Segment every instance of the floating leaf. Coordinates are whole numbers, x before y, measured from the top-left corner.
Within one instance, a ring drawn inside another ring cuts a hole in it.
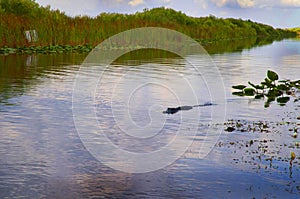
[[[244,92],[234,92],[231,94],[238,96],[244,96]]]
[[[271,81],[275,81],[279,79],[279,77],[277,73],[273,71],[269,70],[267,72],[267,76]]]
[[[259,99],[264,98],[264,94],[257,94],[256,96],[255,94],[255,99]]]
[[[291,81],[290,83],[290,87],[294,87],[295,88],[300,89],[300,80],[296,80],[298,81]]]
[[[234,89],[242,90],[247,87],[244,85],[235,85],[237,86],[232,86],[233,90]]]
[[[256,92],[253,88],[245,88],[244,90],[244,94],[247,96],[254,96]]]
[[[225,130],[225,131],[230,132],[232,132],[236,130],[234,127],[227,127]]]
[[[279,84],[281,85],[277,85],[276,87],[278,90],[282,90],[286,91],[290,89],[289,88],[288,86],[284,84]]]
[[[282,104],[286,104],[290,99],[290,97],[278,97],[277,100],[278,103]]]

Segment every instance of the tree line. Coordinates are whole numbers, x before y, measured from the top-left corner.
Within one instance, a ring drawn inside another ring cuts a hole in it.
[[[1,0],[0,3],[0,47],[7,46],[13,48],[23,46],[38,46],[61,45],[81,45],[85,44],[96,45],[111,36],[120,32],[134,28],[145,27],[163,27],[179,31],[201,42],[224,40],[241,38],[260,37],[274,37],[279,38],[294,37],[297,35],[294,31],[283,29],[276,29],[268,25],[254,22],[250,20],[235,19],[231,18],[225,19],[216,17],[211,15],[206,17],[191,17],[179,11],[164,7],[149,9],[145,9],[141,12],[136,12],[135,14],[101,13],[97,17],[81,16],[71,17],[59,10],[51,10],[50,6],[44,7],[41,6],[33,0]],[[37,38],[32,39],[28,39],[29,36]]]

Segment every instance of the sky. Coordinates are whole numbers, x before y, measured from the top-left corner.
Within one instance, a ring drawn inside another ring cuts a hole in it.
[[[250,19],[250,20],[270,25],[277,28],[300,27],[300,0],[36,0],[36,2],[43,6],[50,5],[52,9],[58,9],[65,12],[68,15],[72,16],[81,15],[96,16],[103,12],[134,13],[138,11],[141,11],[146,8],[162,7],[171,8],[184,13],[190,16],[198,17],[212,15],[217,17],[228,18],[230,17],[235,18]]]

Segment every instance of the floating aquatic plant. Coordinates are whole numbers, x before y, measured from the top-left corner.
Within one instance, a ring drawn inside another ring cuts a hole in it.
[[[295,160],[296,156],[294,152],[291,152],[291,157],[290,164],[292,167],[292,162]]]
[[[237,90],[239,90],[232,93],[233,95],[242,96],[252,96],[256,99],[266,98],[265,107],[269,107],[271,103],[272,102],[276,100],[279,105],[283,106],[292,99],[291,98],[291,97],[295,98],[294,102],[300,101],[300,97],[296,97],[297,90],[300,90],[300,80],[293,81],[289,80],[279,80],[279,76],[276,72],[269,70],[267,72],[267,76],[261,83],[257,85],[252,83],[253,82],[248,81],[249,86],[243,85],[238,85],[232,86],[232,88]]]
[[[43,54],[62,53],[74,52],[79,53],[85,53],[90,52],[93,48],[93,46],[89,44],[84,44],[86,45],[77,45],[73,46],[69,45],[57,45],[41,46],[19,47],[15,48],[3,47],[0,48],[0,55],[17,54],[15,53],[24,54]]]

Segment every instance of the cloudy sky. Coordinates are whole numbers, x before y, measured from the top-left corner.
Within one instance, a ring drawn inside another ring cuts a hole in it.
[[[145,8],[161,7],[162,6],[171,8],[182,11],[188,15],[197,17],[202,16],[206,16],[210,14],[220,17],[226,18],[229,17],[248,19],[259,22],[282,28],[291,27],[300,27],[300,0],[36,0],[36,2],[43,6],[50,5],[52,9],[59,9],[72,16],[79,15],[84,15],[95,16],[102,12],[134,13],[138,11],[141,11]]]

